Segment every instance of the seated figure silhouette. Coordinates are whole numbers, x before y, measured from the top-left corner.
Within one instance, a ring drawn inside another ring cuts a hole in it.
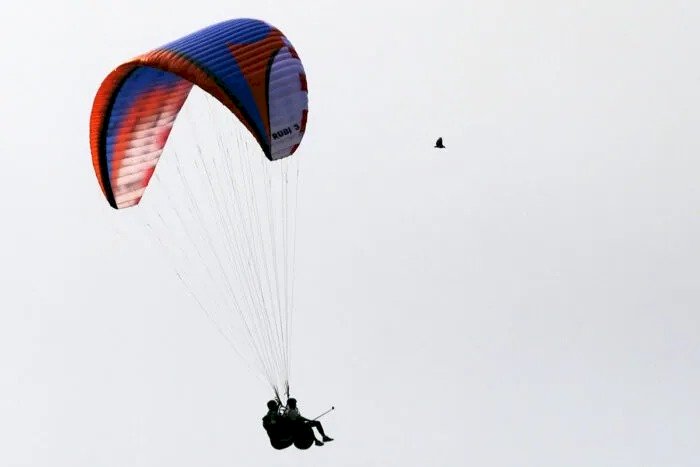
[[[268,410],[267,414],[262,418],[263,426],[269,437],[272,447],[276,449],[284,449],[292,445],[294,441],[290,425],[285,417],[280,414],[280,410],[279,403],[274,400],[270,400],[267,404]]]
[[[295,398],[289,398],[287,404],[287,409],[284,415],[284,417],[290,425],[293,432],[301,438],[303,436],[304,440],[308,442],[308,435],[311,434],[312,441],[318,446],[323,446],[324,443],[334,440],[326,435],[321,424],[318,420],[309,420],[301,415],[297,406],[297,402]],[[312,428],[316,428],[322,437],[322,441],[318,440],[314,434]],[[299,447],[296,442],[295,441],[295,446]]]

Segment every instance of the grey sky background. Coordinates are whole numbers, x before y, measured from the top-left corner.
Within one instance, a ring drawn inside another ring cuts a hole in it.
[[[696,466],[700,457],[700,337],[699,86],[700,3],[688,1],[600,1],[264,2],[198,0],[194,3],[121,1],[117,2],[22,2],[6,8],[0,20],[3,52],[0,148],[3,221],[0,235],[3,293],[0,329],[0,465],[15,466],[460,466]],[[308,131],[298,154],[302,159],[292,383],[302,411],[312,416],[335,404],[323,423],[336,442],[307,452],[270,450],[260,423],[269,391],[234,355],[149,247],[127,242],[115,232],[115,216],[100,194],[90,161],[88,119],[94,93],[104,76],[119,62],[209,24],[234,17],[257,17],[280,27],[297,48],[308,73],[310,108]],[[436,153],[431,145],[441,135],[449,149]]]

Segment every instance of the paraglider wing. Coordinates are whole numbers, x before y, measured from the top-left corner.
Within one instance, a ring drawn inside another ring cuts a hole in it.
[[[105,78],[94,99],[90,123],[90,143],[94,169],[101,188],[109,204],[117,210],[138,204],[147,188],[176,118],[194,84],[212,95],[230,110],[252,134],[269,160],[282,159],[294,153],[302,140],[306,125],[308,100],[305,72],[294,47],[279,30],[264,22],[252,19],[235,19],[210,26],[133,59],[119,66]]]

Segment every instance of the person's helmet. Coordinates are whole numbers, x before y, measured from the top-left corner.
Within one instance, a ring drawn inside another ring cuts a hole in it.
[[[271,401],[268,401],[267,406],[269,410],[274,410],[278,408],[278,404],[277,401],[273,400],[269,400]]]
[[[287,402],[287,405],[291,408],[295,408],[297,402],[295,398],[289,398]]]

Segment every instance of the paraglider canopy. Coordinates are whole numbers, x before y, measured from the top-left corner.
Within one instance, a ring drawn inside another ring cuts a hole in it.
[[[118,209],[138,204],[152,176],[175,120],[193,85],[197,85],[225,105],[253,135],[269,160],[276,160],[288,157],[296,151],[303,137],[307,116],[307,89],[305,72],[298,55],[288,39],[277,29],[262,21],[251,19],[234,19],[207,27],[119,65],[105,78],[94,100],[90,124],[90,142],[94,168],[101,188],[110,205]]]

